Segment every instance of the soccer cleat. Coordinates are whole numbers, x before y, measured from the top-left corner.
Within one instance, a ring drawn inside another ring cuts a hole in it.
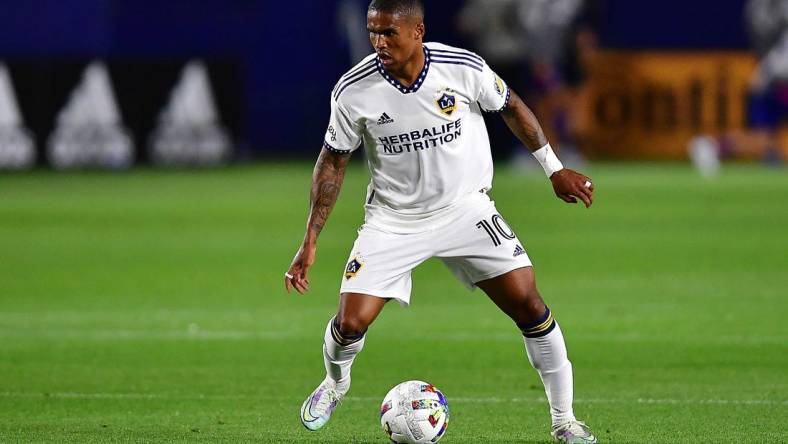
[[[334,387],[332,383],[324,381],[312,393],[304,402],[302,406],[300,415],[302,424],[308,429],[315,432],[327,423],[336,407],[340,403],[342,396]]]
[[[572,444],[596,444],[597,440],[585,423],[575,420],[573,420],[554,426],[551,434],[556,442]]]

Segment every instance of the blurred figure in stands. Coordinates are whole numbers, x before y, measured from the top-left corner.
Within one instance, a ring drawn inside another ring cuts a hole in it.
[[[782,159],[778,129],[781,123],[785,123],[788,118],[788,0],[750,0],[746,6],[746,20],[754,46],[759,58],[759,64],[752,79],[749,115],[751,127],[766,139],[764,160],[768,163],[780,163]]]
[[[597,2],[584,2],[580,0],[469,0],[461,11],[459,19],[459,29],[473,39],[475,50],[490,61],[515,90],[522,91],[527,102],[532,104],[548,138],[555,141],[556,148],[570,164],[578,164],[580,157],[575,148],[572,126],[573,99],[577,96],[577,88],[584,78],[584,70],[580,58],[583,51],[590,46],[595,47],[595,36],[588,26],[574,27],[577,19],[588,5]],[[493,147],[505,156],[522,152],[504,125],[492,119],[488,124]],[[519,164],[531,165],[531,159],[524,155],[524,159],[514,159]]]
[[[758,159],[769,165],[779,165],[788,153],[788,146],[784,143],[780,146],[780,126],[788,117],[788,0],[749,0],[745,7],[745,21],[752,41],[752,45],[758,58],[758,64],[750,81],[748,95],[748,128],[744,131],[729,131],[718,135],[700,134],[689,141],[688,154],[698,171],[705,176],[714,176],[718,172],[721,159]]]

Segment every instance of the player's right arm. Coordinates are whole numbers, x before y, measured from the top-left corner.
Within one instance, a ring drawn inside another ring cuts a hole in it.
[[[308,271],[315,261],[317,240],[337,200],[344,178],[345,171],[352,152],[361,146],[363,129],[361,124],[352,115],[340,93],[341,81],[332,93],[330,121],[324,137],[323,145],[314,169],[310,194],[310,207],[306,230],[303,241],[295,256],[285,277],[285,286],[288,292],[294,287],[301,295],[309,290]]]
[[[309,290],[308,271],[315,261],[317,240],[337,200],[344,178],[345,170],[350,157],[349,153],[344,154],[322,149],[318,158],[313,173],[310,197],[310,207],[306,231],[303,241],[293,260],[287,274],[293,278],[285,276],[285,284],[288,294],[293,287],[301,294]]]

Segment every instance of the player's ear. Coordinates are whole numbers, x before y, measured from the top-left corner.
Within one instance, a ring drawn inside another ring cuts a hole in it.
[[[414,37],[418,40],[423,40],[423,39],[425,35],[425,26],[423,22],[423,20],[416,25],[415,29],[415,33]]]

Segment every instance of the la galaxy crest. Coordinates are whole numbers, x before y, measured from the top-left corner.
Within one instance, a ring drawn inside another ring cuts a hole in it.
[[[437,91],[435,102],[440,112],[447,116],[451,116],[453,112],[457,110],[457,101],[456,92],[449,88],[445,88]]]
[[[363,266],[363,263],[360,256],[356,255],[348,263],[346,267],[345,274],[345,279],[348,280],[356,276],[357,274]]]

